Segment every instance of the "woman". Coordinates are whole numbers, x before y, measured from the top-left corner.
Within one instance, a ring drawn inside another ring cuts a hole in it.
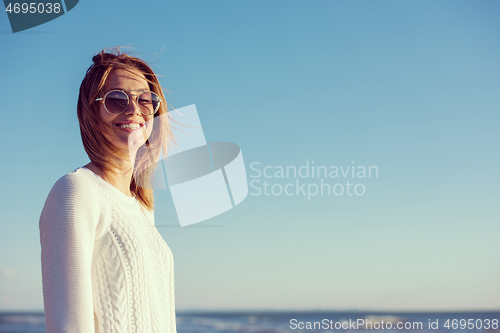
[[[58,180],[50,192],[40,218],[40,235],[42,251],[42,271],[46,332],[69,332],[73,333],[176,332],[174,307],[173,260],[170,250],[154,226],[153,195],[148,182],[161,149],[165,149],[172,136],[168,123],[167,107],[159,81],[149,66],[140,59],[117,52],[102,52],[96,55],[81,85],[77,110],[83,144],[91,162]]]

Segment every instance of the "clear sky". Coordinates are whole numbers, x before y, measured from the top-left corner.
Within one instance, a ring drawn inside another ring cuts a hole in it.
[[[500,122],[500,3],[496,1],[143,1],[110,1],[82,0],[72,11],[46,24],[13,35],[5,12],[0,13],[0,94],[2,103],[0,221],[0,310],[38,310],[43,308],[38,219],[46,197],[56,179],[89,162],[81,143],[76,112],[78,89],[93,54],[110,46],[129,45],[159,73],[170,104],[177,108],[196,103],[207,140],[233,142],[241,146],[249,181],[255,181],[246,200],[230,211],[190,227],[180,228],[168,190],[156,192],[156,224],[175,257],[176,304],[178,309],[253,309],[500,310],[500,178],[499,174]],[[310,166],[339,167],[339,178],[266,178],[253,168],[274,176],[278,166]],[[303,196],[295,184],[316,187],[322,182],[347,190],[347,180],[364,194]],[[340,169],[377,166],[378,178],[343,177]],[[264,195],[264,181],[273,186],[276,194],[289,183],[289,195]]]

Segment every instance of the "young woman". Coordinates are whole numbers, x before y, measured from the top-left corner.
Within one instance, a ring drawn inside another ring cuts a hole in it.
[[[50,192],[40,217],[40,230],[42,270],[46,333],[133,332],[161,333],[176,332],[174,299],[173,262],[171,251],[154,226],[153,193],[149,186],[151,174],[161,150],[166,157],[166,148],[172,137],[168,122],[167,107],[161,87],[155,74],[144,61],[117,51],[102,52],[93,57],[93,62],[81,84],[77,110],[83,144],[91,162],[58,180]]]

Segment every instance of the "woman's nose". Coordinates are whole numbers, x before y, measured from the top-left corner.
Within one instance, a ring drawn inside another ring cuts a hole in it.
[[[141,114],[140,106],[138,102],[138,96],[134,95],[130,95],[129,98],[129,103],[126,110],[125,109],[125,113],[128,113],[133,114],[137,112],[139,114]]]

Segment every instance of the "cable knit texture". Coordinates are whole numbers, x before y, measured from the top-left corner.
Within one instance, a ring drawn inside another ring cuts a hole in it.
[[[39,226],[42,251],[42,275],[46,333],[68,332],[75,333],[169,333],[176,332],[173,273],[173,258],[169,248],[154,226],[154,213],[144,209],[136,199],[127,196],[86,168],[80,168],[58,180],[51,190],[41,214]]]

